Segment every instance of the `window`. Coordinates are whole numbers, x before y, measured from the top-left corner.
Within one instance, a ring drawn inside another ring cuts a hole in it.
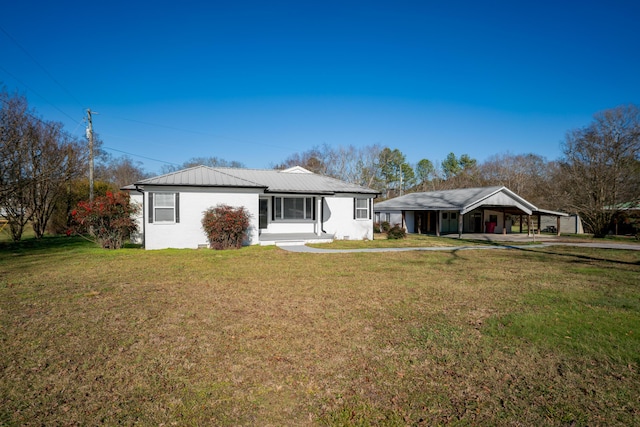
[[[370,199],[364,198],[354,198],[354,219],[371,219],[370,212]]]
[[[315,198],[311,197],[274,197],[274,220],[315,220],[315,208],[314,204]]]
[[[179,223],[179,193],[149,193],[149,223]]]

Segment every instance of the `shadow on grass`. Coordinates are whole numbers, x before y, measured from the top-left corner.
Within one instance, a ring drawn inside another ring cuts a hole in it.
[[[612,259],[590,255],[571,253],[566,253],[553,250],[552,247],[545,246],[526,248],[514,246],[504,245],[507,248],[523,251],[527,252],[565,257],[577,258],[586,261],[592,261],[607,262],[628,265],[640,265],[640,261],[628,261],[617,259]],[[620,250],[618,249],[612,249],[598,248],[598,252],[613,250]]]
[[[452,256],[451,258],[447,259],[446,264],[452,264],[457,261],[462,260],[466,260],[468,259],[464,257],[459,254],[462,250],[463,249],[455,249],[450,251],[450,252]]]
[[[99,245],[81,236],[67,236],[59,235],[57,236],[45,236],[41,239],[31,238],[27,238],[17,242],[0,242],[0,251],[15,254],[39,252],[58,251],[67,251],[71,250],[99,248]],[[140,248],[142,245],[127,243],[123,248]]]

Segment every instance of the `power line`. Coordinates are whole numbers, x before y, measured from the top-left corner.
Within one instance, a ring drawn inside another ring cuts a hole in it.
[[[260,146],[280,149],[290,151],[297,151],[297,149],[269,144],[255,142],[237,138],[216,134],[190,129],[177,128],[172,126],[148,122],[120,117],[111,115],[109,117],[117,119],[146,125],[156,127],[174,130],[178,131],[196,134],[243,143],[248,144]]]
[[[136,157],[142,158],[148,160],[157,162],[176,166],[180,166],[180,164],[175,163],[161,160],[148,157],[128,152],[116,149],[109,147],[103,146],[100,148],[104,149],[117,152]]]
[[[30,112],[26,110],[23,114],[39,122],[44,126],[48,127],[52,129],[54,128],[54,123],[52,122],[48,122],[41,118],[36,116]],[[75,139],[72,133],[70,133],[62,128],[58,130],[65,136],[71,139]],[[10,106],[10,104],[7,100],[0,98],[0,101],[4,103],[5,105]],[[78,122],[76,123],[80,124],[82,123]]]
[[[69,96],[79,105],[83,108],[85,108],[80,101],[64,86],[56,79],[53,76],[34,56],[30,54],[28,50],[21,45],[17,40],[8,33],[5,29],[0,26],[0,30],[18,47],[36,64],[46,73],[49,77],[53,81]]]
[[[0,69],[1,69],[7,74],[17,81],[29,90],[42,99],[58,111],[74,122],[79,123],[76,119],[71,116],[46,99],[46,98],[30,87],[22,81],[17,77],[0,65]]]

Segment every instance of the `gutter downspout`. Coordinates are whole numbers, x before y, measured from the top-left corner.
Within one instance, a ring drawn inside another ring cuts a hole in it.
[[[320,216],[319,220],[320,222],[320,229],[321,233],[325,233],[326,235],[326,231],[324,229],[324,207],[325,197],[323,196],[319,199],[321,199],[320,204],[320,208],[319,212]]]
[[[315,211],[318,216],[316,219],[316,234],[319,238],[322,234],[322,216],[321,208],[323,201],[323,197],[316,198],[314,198],[316,205],[314,208]],[[319,208],[317,204],[321,204]]]
[[[146,206],[146,202],[144,194],[144,191],[139,188],[138,185],[134,184],[136,191],[142,194],[143,195],[142,214],[142,245],[146,250],[146,223],[145,218]]]

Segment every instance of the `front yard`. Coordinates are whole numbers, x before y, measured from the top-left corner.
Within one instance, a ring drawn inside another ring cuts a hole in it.
[[[106,252],[78,239],[55,238],[18,245],[0,243],[0,425],[376,425],[633,425],[640,415],[640,252],[532,246],[526,250],[327,254],[293,254],[274,247],[250,247],[235,251],[187,250],[143,251],[135,248]]]

